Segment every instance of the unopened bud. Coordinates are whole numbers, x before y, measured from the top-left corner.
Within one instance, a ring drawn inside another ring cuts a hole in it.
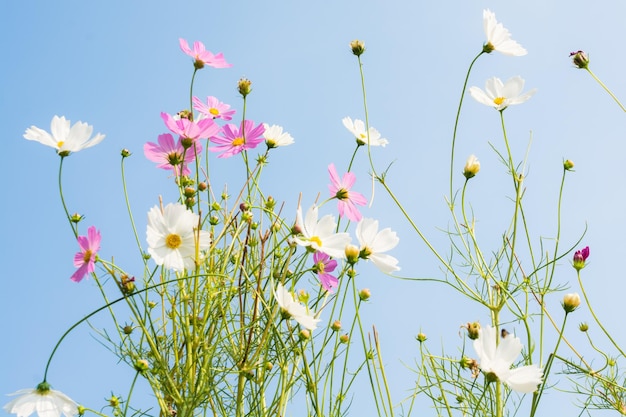
[[[148,360],[142,359],[138,360],[137,360],[134,365],[135,370],[142,373],[147,371],[149,369],[149,365],[147,361]]]
[[[565,295],[562,302],[562,305],[566,313],[570,313],[577,309],[579,306],[581,302],[580,296],[576,293],[571,293]]]
[[[574,168],[574,162],[568,159],[563,162],[563,166],[565,170],[570,171]]]
[[[129,157],[132,153],[127,149],[125,148],[121,150],[121,156],[124,158]]]
[[[427,335],[421,332],[417,334],[416,339],[421,343],[425,342],[427,339]]]
[[[348,334],[344,334],[340,336],[339,339],[342,344],[347,344],[349,341],[349,336]]]
[[[300,291],[299,289],[297,296],[299,301],[304,304],[307,304],[309,299],[309,294],[306,290],[302,289]]]
[[[585,262],[588,257],[589,257],[590,251],[588,246],[580,250],[576,251],[573,258],[573,267],[578,271],[579,271],[585,267]]]
[[[350,42],[350,47],[353,54],[358,57],[358,56],[362,55],[365,51],[364,43],[362,41],[358,40],[354,40]]]
[[[588,69],[589,59],[585,52],[581,50],[578,51],[570,53],[570,58],[572,58],[572,61],[575,66],[580,69]]]
[[[346,259],[349,264],[353,265],[357,262],[359,258],[360,250],[357,246],[350,244],[345,247],[345,251]]]
[[[479,172],[480,168],[480,163],[475,155],[471,154],[468,158],[464,167],[463,175],[464,175],[466,179],[469,179],[473,177]]]
[[[71,215],[70,220],[74,223],[79,223],[84,217],[84,216],[77,213]]]
[[[245,78],[241,78],[238,83],[238,92],[245,98],[251,91],[251,81]]]
[[[310,331],[306,329],[302,329],[299,333],[299,338],[304,341],[305,340],[309,340],[311,336],[311,335]]]
[[[368,301],[371,296],[371,291],[367,288],[363,288],[365,289],[360,290],[358,295],[361,301]]]
[[[587,332],[589,328],[589,325],[587,323],[583,322],[579,324],[579,330],[582,332]]]
[[[480,324],[477,322],[469,323],[469,322],[464,326],[467,330],[468,336],[471,340],[477,340],[479,336]]]
[[[331,325],[331,330],[335,331],[339,331],[340,330],[342,326],[340,321],[339,320],[335,320]]]

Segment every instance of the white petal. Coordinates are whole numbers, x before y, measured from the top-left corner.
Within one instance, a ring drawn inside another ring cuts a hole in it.
[[[520,367],[510,370],[507,376],[503,378],[501,377],[502,381],[509,385],[513,390],[524,393],[530,393],[534,392],[542,381],[543,371],[535,365],[531,365]]]

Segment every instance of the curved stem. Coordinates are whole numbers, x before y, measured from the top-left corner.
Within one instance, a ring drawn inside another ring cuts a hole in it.
[[[600,85],[614,100],[625,113],[626,109],[618,99],[608,88],[588,67],[584,69],[588,70],[587,71]]]
[[[65,156],[61,155],[60,165],[59,166],[58,181],[60,196],[64,211],[67,219],[74,234],[77,239],[78,235],[77,225],[74,224],[71,219],[71,215],[69,213],[64,197],[62,183],[62,172],[63,164]]]

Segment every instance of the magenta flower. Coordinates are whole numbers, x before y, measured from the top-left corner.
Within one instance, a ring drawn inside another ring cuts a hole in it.
[[[215,152],[224,152],[217,157],[220,158],[226,158],[237,154],[245,150],[252,149],[265,140],[263,134],[265,129],[262,123],[254,128],[254,122],[250,120],[246,120],[241,123],[239,130],[234,124],[228,124],[222,127],[222,136],[214,136],[210,138],[211,142],[215,143],[217,146],[208,149]]]
[[[318,277],[323,288],[327,291],[332,291],[334,287],[338,286],[338,279],[334,276],[329,273],[333,272],[337,266],[337,261],[332,259],[326,254],[317,250],[313,255],[314,264],[313,269],[314,272],[317,273]]]
[[[75,282],[80,282],[86,274],[94,272],[95,268],[95,262],[97,254],[100,248],[101,236],[99,231],[93,226],[88,228],[88,236],[78,236],[77,240],[81,250],[74,255],[74,266],[79,269],[71,276],[71,280]]]
[[[182,51],[194,59],[194,66],[196,69],[200,69],[207,65],[216,68],[227,68],[232,66],[232,64],[227,63],[222,53],[215,54],[205,49],[203,42],[195,41],[193,45],[193,49],[190,49],[187,41],[183,38],[179,38],[179,44]]]
[[[580,250],[576,251],[573,258],[573,265],[575,269],[579,271],[580,270],[585,267],[585,262],[588,257],[589,257],[590,251],[588,246]]]
[[[219,133],[220,127],[212,119],[208,118],[202,119],[196,122],[190,120],[186,118],[180,118],[178,119],[162,111],[161,116],[169,130],[182,137],[183,141],[185,139],[195,140],[200,139],[206,139]]]
[[[197,97],[193,97],[193,107],[201,113],[213,119],[231,120],[236,111],[234,110],[229,110],[231,106],[225,103],[221,102],[215,97],[209,96],[206,104]]]
[[[336,170],[334,164],[328,166],[331,182],[332,183],[328,185],[332,198],[338,198],[338,210],[341,217],[345,216],[352,221],[360,221],[362,217],[356,206],[357,204],[362,206],[367,204],[367,199],[361,194],[350,190],[356,180],[356,176],[350,172],[346,173],[341,180],[340,180]]]
[[[158,144],[151,142],[144,143],[144,154],[148,160],[158,163],[157,168],[174,171],[175,175],[189,175],[190,171],[187,165],[196,159],[194,158],[202,152],[202,147],[199,142],[195,142],[195,151],[193,147],[185,150],[180,139],[175,143],[172,135],[169,133],[158,135]],[[182,173],[180,168],[182,164]]]

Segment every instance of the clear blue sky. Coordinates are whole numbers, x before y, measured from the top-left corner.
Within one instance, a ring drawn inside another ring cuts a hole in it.
[[[623,42],[626,37],[626,5],[620,2],[468,1],[417,2],[407,1],[324,1],[310,2],[167,2],[163,1],[103,2],[6,2],[0,14],[2,62],[0,69],[0,114],[7,167],[1,180],[4,199],[0,259],[4,265],[0,310],[4,333],[0,394],[35,386],[41,379],[47,357],[56,340],[73,322],[101,304],[94,282],[71,283],[76,243],[65,223],[57,189],[58,158],[53,150],[21,138],[31,124],[47,129],[53,114],[87,122],[108,136],[102,144],[66,159],[64,184],[70,210],[86,214],[85,226],[95,224],[103,233],[102,254],[123,263],[135,260],[136,250],[128,226],[119,177],[119,149],[133,150],[126,172],[142,237],[146,212],[169,185],[167,175],[143,157],[142,146],[166,131],[159,112],[174,113],[187,105],[191,63],[178,48],[178,37],[202,41],[213,52],[223,52],[233,68],[200,72],[196,90],[240,107],[235,84],[242,75],[254,81],[247,114],[254,121],[283,125],[297,143],[281,151],[267,169],[267,185],[278,198],[293,205],[300,191],[310,203],[318,192],[327,194],[327,164],[346,167],[354,143],[340,122],[343,117],[363,118],[358,67],[347,45],[355,37],[367,43],[364,58],[371,122],[391,143],[384,149],[374,149],[380,168],[394,161],[388,181],[436,247],[445,252],[447,238],[438,228],[446,228],[450,217],[443,197],[447,194],[449,150],[455,112],[467,66],[483,45],[482,10],[489,7],[530,54],[517,58],[494,54],[480,58],[468,84],[483,87],[486,78],[520,75],[539,92],[527,103],[505,112],[514,154],[521,158],[532,133],[526,197],[527,214],[533,218],[535,238],[554,236],[555,205],[563,158],[573,159],[577,166],[566,187],[563,246],[574,242],[587,224],[589,230],[583,243],[591,246],[590,266],[584,271],[598,313],[622,343],[624,279],[620,262],[625,251],[624,168],[626,116],[587,74],[572,67],[568,52],[584,48],[591,57],[591,68],[626,101]],[[360,277],[374,294],[367,313],[380,330],[385,357],[398,401],[411,386],[413,375],[404,367],[418,354],[414,336],[422,329],[434,343],[442,342],[453,355],[460,342],[456,332],[462,323],[489,318],[445,288],[396,280],[374,273]],[[488,144],[501,141],[498,113],[468,98],[461,117],[457,158],[460,172],[466,156],[474,152],[483,164],[471,197],[486,244],[497,244],[508,218],[499,211],[508,204],[505,171]],[[67,340],[50,371],[50,382],[79,402],[97,404],[112,391],[125,392],[116,385],[130,375],[92,336],[86,325]],[[397,231],[402,243],[393,253],[400,261],[402,277],[442,277],[439,267],[380,190],[373,208],[364,212]],[[356,165],[358,190],[369,196],[368,169],[363,157]],[[576,291],[574,270],[564,260],[556,278]],[[581,309],[570,322],[573,336],[578,321],[591,321],[586,309]],[[548,301],[558,313],[561,294]],[[225,167],[221,183],[235,175]]]

